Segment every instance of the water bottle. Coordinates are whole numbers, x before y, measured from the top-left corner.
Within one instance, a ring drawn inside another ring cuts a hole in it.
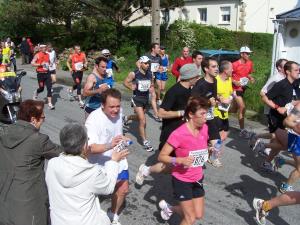
[[[214,147],[213,150],[211,157],[211,161],[212,159],[213,161],[217,159],[221,150],[222,145],[222,141],[219,139],[218,139],[214,146],[212,147]]]
[[[133,141],[129,140],[126,141],[124,140],[120,141],[113,149],[114,150],[118,152],[119,152],[125,149],[132,144],[133,144]]]

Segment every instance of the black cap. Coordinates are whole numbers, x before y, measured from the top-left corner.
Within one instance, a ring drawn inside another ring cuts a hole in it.
[[[165,50],[166,49],[165,46],[161,45],[160,44],[160,49]]]

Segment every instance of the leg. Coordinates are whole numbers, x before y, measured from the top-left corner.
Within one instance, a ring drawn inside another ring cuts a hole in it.
[[[295,170],[292,171],[287,181],[288,184],[291,185],[297,181],[299,179],[300,175],[300,156],[297,156],[293,154],[293,156],[296,166],[295,165]]]
[[[45,76],[46,76],[45,84],[46,84],[47,92],[48,104],[50,108],[50,104],[52,107],[52,83],[51,76],[48,72]]]
[[[203,218],[204,214],[204,204],[205,202],[204,197],[199,197],[201,198],[193,198],[193,201],[192,199],[194,206],[196,218],[197,219],[199,220]]]
[[[83,76],[83,72],[79,72],[81,73],[78,73],[76,78],[77,90],[77,94],[79,102],[83,101],[82,100],[81,95],[81,84]]]
[[[167,164],[159,162],[149,167],[149,172],[152,173],[163,173],[170,174],[172,169],[172,165],[171,164]]]
[[[135,111],[136,111],[139,123],[139,133],[143,141],[147,140],[146,139],[146,131],[145,133],[146,125],[146,121],[145,112],[143,108],[141,107],[135,107]]]
[[[240,129],[244,129],[244,117],[246,109],[244,101],[242,97],[240,96],[236,96],[235,100],[236,100],[237,105],[238,109],[238,117]]]
[[[161,82],[163,81],[156,79],[157,87],[158,87],[157,90],[157,100],[160,100],[161,92]]]
[[[281,206],[286,206],[291,205],[300,204],[300,192],[288,192],[284,194],[283,194],[264,202],[263,204],[269,204],[269,209],[268,211],[274,208]]]
[[[193,200],[186,200],[188,201],[183,201],[179,204],[182,211],[183,217],[182,221],[181,221],[180,225],[192,225],[194,224],[196,220],[196,216],[194,204]]]
[[[56,76],[56,72],[53,72],[51,75],[52,84],[55,84],[57,81]]]
[[[21,55],[21,64],[24,65],[26,61],[25,56],[25,54],[23,52]]]
[[[120,209],[122,206],[125,200],[125,198],[128,192],[129,188],[129,184],[128,180],[122,180],[118,181],[114,192],[112,196],[112,201],[111,212],[118,215],[120,213]]]
[[[38,89],[36,90],[37,94],[38,94],[44,91],[45,81],[45,75],[42,73],[38,73],[37,75],[38,85]]]
[[[156,101],[156,96],[155,89],[154,87],[150,89],[151,99],[151,104],[154,112],[154,116],[157,117],[158,113]]]
[[[166,81],[161,81],[161,95],[160,97],[162,100],[165,94],[165,89]]]

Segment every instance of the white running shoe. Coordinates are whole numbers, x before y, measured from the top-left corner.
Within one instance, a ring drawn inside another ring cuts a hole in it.
[[[161,210],[161,216],[163,220],[169,220],[173,213],[173,211],[171,209],[171,205],[168,204],[165,200],[161,200],[159,203],[159,206]]]
[[[71,89],[68,89],[68,95],[69,101],[74,101],[74,97],[73,92]]]
[[[83,101],[81,100],[80,99],[79,104],[80,108],[84,108],[84,104],[85,105]]]
[[[55,106],[50,103],[49,102],[48,107],[50,110],[54,110],[55,108]]]
[[[265,225],[266,223],[266,216],[269,214],[262,209],[262,208],[264,200],[256,198],[254,198],[253,201],[253,206],[256,211],[256,219],[257,223],[261,225]]]
[[[148,140],[144,140],[143,143],[143,145],[146,151],[149,152],[153,151],[154,149]]]
[[[136,175],[136,179],[135,180],[138,185],[143,185],[144,180],[145,176],[144,173],[143,173],[146,168],[146,165],[145,164],[141,164],[139,167],[138,171]]]
[[[256,133],[252,132],[251,131],[248,143],[249,147],[252,149],[256,142],[258,138],[257,139]]]
[[[257,154],[260,152],[264,152],[265,148],[266,148],[265,145],[265,144],[262,139],[258,139],[253,147],[253,151]]]
[[[272,163],[266,161],[262,163],[261,166],[261,167],[264,171],[272,173],[275,172],[274,167],[272,164]]]
[[[121,225],[121,223],[117,220],[113,220],[111,223],[111,225]]]

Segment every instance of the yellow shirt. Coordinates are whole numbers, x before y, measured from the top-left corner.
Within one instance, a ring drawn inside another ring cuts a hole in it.
[[[225,81],[221,79],[220,75],[218,75],[216,76],[217,84],[217,94],[218,96],[222,96],[225,99],[229,99],[233,92],[232,84],[232,80],[230,76],[226,81],[225,79]],[[217,105],[214,110],[214,115],[215,117],[219,117],[221,119],[228,119],[228,112],[222,111],[219,110]]]
[[[2,54],[5,55],[9,55],[10,53],[10,48],[9,47],[5,47],[4,49],[3,47]]]

